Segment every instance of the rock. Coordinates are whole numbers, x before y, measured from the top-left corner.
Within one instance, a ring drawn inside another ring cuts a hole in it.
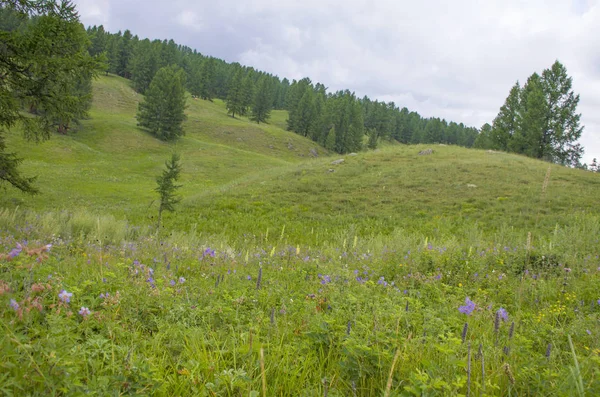
[[[448,146],[445,144],[439,144],[439,146]]]
[[[274,149],[274,146],[272,145],[268,145],[268,146],[270,149]]]
[[[357,153],[351,153],[349,154],[347,155],[349,156],[357,156]]]
[[[333,161],[332,160],[331,165],[338,165],[344,162],[346,160],[342,159],[338,159],[338,160]]]
[[[467,187],[470,188],[477,188],[477,185],[473,184],[467,184]]]
[[[418,155],[429,155],[433,154],[433,149],[430,148],[419,152]]]
[[[316,149],[315,148],[311,148],[309,151],[310,156],[313,157],[318,157],[318,153]]]
[[[487,153],[493,154],[494,153],[498,153],[496,151],[492,150],[487,150]]]
[[[328,169],[328,172],[331,173],[335,172],[335,170],[333,169]]]
[[[287,146],[289,150],[293,150],[294,148],[293,144],[290,142],[288,142]]]

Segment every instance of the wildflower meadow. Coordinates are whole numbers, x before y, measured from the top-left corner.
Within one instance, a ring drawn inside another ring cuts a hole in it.
[[[0,243],[0,313],[1,335],[0,393],[4,395],[172,395],[240,396],[303,395],[309,396],[478,395],[594,395],[600,393],[600,291],[600,261],[594,249],[584,253],[578,248],[595,239],[598,223],[591,220],[577,228],[556,230],[548,238],[536,240],[532,237],[468,246],[449,240],[434,241],[411,235],[396,241],[350,239],[313,248],[282,243],[281,236],[244,245],[217,245],[191,238],[186,240],[150,234],[134,240],[103,244],[87,238],[42,237],[35,224],[22,234],[2,232]]]

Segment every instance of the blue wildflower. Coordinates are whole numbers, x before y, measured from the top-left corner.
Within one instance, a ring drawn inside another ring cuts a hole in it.
[[[58,295],[60,300],[61,300],[66,303],[70,303],[70,300],[73,294],[72,293],[68,293],[67,291],[63,289]]]
[[[180,277],[178,281],[179,281],[180,284],[182,284],[187,280],[183,277]]]
[[[507,320],[508,322],[508,315],[507,311],[503,308],[501,307],[497,312],[497,313],[502,320],[506,322]]]
[[[170,284],[171,286],[175,286],[176,284],[175,280],[170,280]]]
[[[471,315],[474,310],[476,306],[474,302],[469,299],[471,298],[467,297],[466,297],[465,301],[465,305],[461,306],[460,306],[458,310],[462,313],[467,315]]]
[[[16,246],[17,247],[13,249],[9,252],[8,257],[12,259],[13,258],[19,255],[22,251],[22,247],[20,243],[17,243]]]
[[[10,304],[9,304],[12,309],[16,311],[19,309],[19,305],[14,299],[10,299]]]

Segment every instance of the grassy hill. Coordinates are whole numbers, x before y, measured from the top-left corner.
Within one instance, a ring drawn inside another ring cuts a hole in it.
[[[59,209],[74,210],[82,207],[97,213],[111,213],[118,217],[129,216],[132,220],[144,222],[143,215],[155,197],[155,179],[172,151],[180,152],[184,163],[182,179],[184,197],[220,186],[258,171],[283,167],[308,159],[310,149],[316,149],[321,153],[327,152],[311,141],[268,124],[257,125],[246,119],[234,119],[228,116],[222,101],[209,102],[188,99],[188,119],[185,126],[186,136],[174,144],[161,142],[136,127],[135,115],[140,96],[130,88],[127,80],[113,76],[103,76],[94,83],[94,101],[89,120],[84,121],[79,129],[68,136],[55,135],[50,141],[37,145],[24,141],[17,130],[8,135],[9,146],[27,160],[22,169],[24,173],[38,175],[42,195],[32,198],[10,190],[0,198],[0,205],[7,206],[18,204],[22,207],[40,210]],[[286,116],[275,110],[273,119],[280,122]]]
[[[350,155],[330,155],[307,139],[283,130],[285,112],[274,112],[271,125],[260,125],[227,116],[223,103],[189,99],[186,137],[175,143],[162,143],[137,128],[134,116],[139,97],[123,79],[108,75],[95,82],[92,115],[77,132],[36,145],[21,140],[18,130],[9,133],[9,147],[24,157],[23,172],[38,175],[42,194],[31,198],[9,189],[0,196],[0,388],[1,395],[314,396],[533,395],[600,395],[600,218],[597,214],[600,176],[514,155],[436,145],[431,156],[417,155],[425,146],[384,145],[383,149]],[[155,179],[173,150],[183,155],[182,201],[158,233],[153,226],[156,209]],[[321,153],[317,159],[308,156],[312,148]]]
[[[571,226],[576,216],[595,207],[600,180],[597,174],[555,166],[521,156],[445,146],[433,146],[435,153],[429,157],[416,154],[426,146],[387,146],[380,150],[349,156],[310,158],[309,151],[314,148],[322,155],[327,153],[313,142],[284,130],[286,113],[274,110],[271,124],[255,124],[244,118],[234,119],[228,116],[223,103],[188,99],[186,137],[175,143],[163,143],[137,128],[135,114],[140,96],[132,90],[126,80],[113,76],[102,76],[94,85],[94,103],[89,120],[69,136],[58,136],[38,146],[25,142],[15,132],[9,136],[9,145],[25,157],[24,172],[38,175],[42,194],[31,199],[11,190],[0,199],[1,206],[33,209],[38,211],[83,209],[94,214],[111,215],[141,226],[154,222],[155,179],[172,150],[181,153],[184,166],[181,180],[183,203],[175,214],[167,216],[165,227],[182,230],[196,229],[207,235],[221,235],[232,241],[244,234],[286,229],[286,238],[291,243],[315,244],[347,234],[367,237],[392,235],[398,231],[419,233],[433,238],[442,234],[481,233],[490,239],[507,228],[523,235],[534,229],[540,234],[549,233],[557,226]],[[342,157],[345,163],[335,166],[329,163]],[[543,192],[546,174],[550,177]]]

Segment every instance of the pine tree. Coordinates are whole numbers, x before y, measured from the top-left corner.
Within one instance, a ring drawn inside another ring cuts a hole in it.
[[[181,170],[180,157],[177,153],[173,153],[170,160],[165,163],[166,168],[159,177],[155,178],[158,186],[155,190],[160,196],[160,200],[158,214],[157,229],[160,229],[160,226],[162,218],[162,213],[165,211],[174,212],[174,205],[180,202],[181,198],[175,195],[176,190],[182,186],[174,184],[179,178]]]
[[[161,68],[156,74],[151,83],[144,99],[139,105],[137,116],[138,126],[148,130],[159,139],[166,141],[175,139],[184,134],[183,127],[183,123],[186,119],[185,112],[185,74],[183,70],[174,65],[167,67]]]
[[[226,107],[229,113],[235,118],[235,114],[241,114],[243,110],[244,103],[243,80],[243,72],[240,67],[236,72],[233,78],[230,83],[229,90],[226,102]]]
[[[255,94],[254,103],[252,109],[252,113],[251,120],[258,123],[262,122],[266,122],[270,116],[271,108],[273,103],[271,85],[269,80],[266,76],[262,76],[258,82],[256,96]]]

